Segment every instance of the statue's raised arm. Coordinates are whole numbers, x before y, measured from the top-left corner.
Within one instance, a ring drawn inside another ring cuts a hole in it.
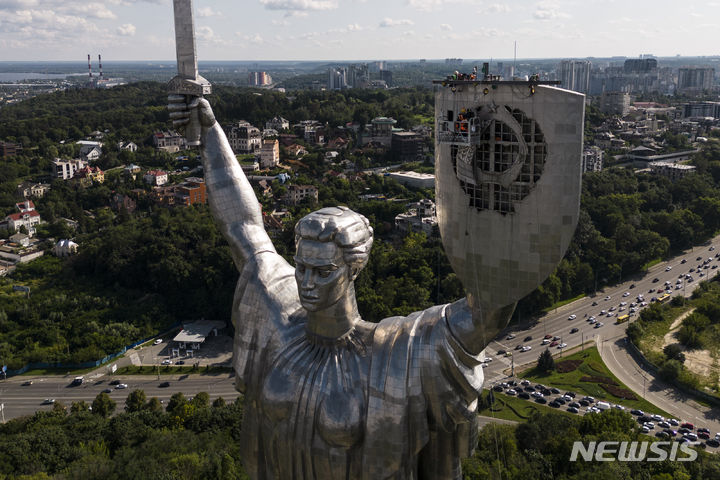
[[[208,102],[205,98],[196,97],[188,104],[184,95],[170,95],[168,108],[175,127],[186,130],[199,127],[190,123],[199,121],[201,134],[201,154],[210,208],[223,234],[229,243],[238,269],[252,256],[263,251],[276,251],[264,227],[260,205],[251,186],[234,154],[222,129],[216,120]],[[191,115],[196,108],[198,115]]]

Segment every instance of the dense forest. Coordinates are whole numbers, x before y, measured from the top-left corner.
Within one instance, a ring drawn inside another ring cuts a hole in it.
[[[11,369],[31,361],[78,362],[97,359],[183,320],[206,318],[228,319],[236,272],[224,239],[220,236],[206,206],[166,208],[141,199],[135,212],[109,210],[111,195],[149,189],[140,179],[133,181],[118,172],[107,172],[105,183],[85,188],[55,179],[50,192],[35,204],[47,224],[40,227],[40,237],[73,238],[80,244],[79,256],[63,260],[46,257],[18,268],[12,276],[0,281],[0,354]],[[584,175],[580,221],[568,252],[553,274],[535,291],[520,302],[516,315],[524,322],[559,301],[585,294],[640,273],[651,263],[710,238],[720,227],[720,138],[712,136],[693,160],[699,171],[673,183],[663,177],[619,167]],[[400,235],[394,228],[394,218],[409,203],[435,194],[406,188],[385,177],[371,174],[344,178],[326,161],[320,147],[308,146],[310,153],[294,167],[291,183],[317,185],[320,202],[290,207],[284,231],[271,233],[279,251],[290,261],[294,247],[292,227],[301,216],[320,206],[346,205],[368,216],[377,234],[370,262],[355,284],[362,317],[374,321],[461,298],[463,288],[451,270],[438,237],[419,234]],[[106,150],[99,162],[105,168],[133,162],[144,167],[178,168],[175,156],[156,152],[150,145],[151,132],[169,127],[163,84],[141,83],[108,90],[70,90],[42,96],[0,109],[0,140],[23,142],[23,153],[4,161],[0,174],[0,208],[11,214],[18,199],[16,189],[19,182],[47,176],[52,157],[77,155],[75,142],[96,130],[105,131]],[[290,94],[218,86],[211,100],[222,124],[245,119],[259,126],[278,114],[292,121],[315,119],[331,126],[366,122],[377,115],[393,116],[403,128],[433,120],[432,91],[418,88],[385,91],[297,92]],[[342,152],[343,157],[371,165],[385,160],[371,151]],[[261,199],[266,213],[277,207],[287,186],[273,181],[273,197]],[[135,153],[117,151],[113,142],[133,140],[142,147]],[[360,194],[381,193],[389,200],[360,201]],[[30,299],[11,288],[18,284],[32,287]],[[77,220],[79,227],[73,232],[63,218]],[[602,121],[600,113],[593,111],[593,121]],[[433,169],[428,163],[414,168]]]
[[[67,407],[57,403],[52,410],[13,420],[0,426],[0,480],[121,479],[156,480],[213,479],[226,480],[247,479],[239,453],[239,442],[243,408],[241,399],[229,405],[219,398],[210,404],[207,394],[200,392],[191,400],[178,393],[164,406],[155,398],[147,399],[143,391],[134,391],[128,397],[124,406],[118,405],[101,393],[93,402],[91,412],[83,401]],[[573,441],[639,441],[652,439],[639,434],[634,420],[628,413],[611,410],[604,413],[573,417],[555,413],[539,414],[526,423],[515,426],[491,424],[480,430],[475,454],[463,462],[464,478],[468,480],[526,479],[670,480],[720,480],[720,460],[717,456],[700,451],[697,459],[691,462],[665,461],[659,462],[569,461]]]

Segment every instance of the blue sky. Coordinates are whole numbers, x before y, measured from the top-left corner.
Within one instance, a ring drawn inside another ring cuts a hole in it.
[[[469,59],[512,58],[513,42],[518,41],[518,58],[549,58],[631,56],[648,53],[660,56],[720,55],[717,33],[720,29],[720,1],[674,0],[488,0],[194,0],[196,30],[200,60],[378,60],[461,57]],[[104,60],[170,60],[175,59],[172,0],[0,0],[0,61],[25,60],[83,60],[87,54],[102,54]]]

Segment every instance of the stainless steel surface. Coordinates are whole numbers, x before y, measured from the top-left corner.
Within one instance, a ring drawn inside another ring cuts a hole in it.
[[[247,471],[252,478],[323,479],[327,478],[370,479],[461,478],[460,459],[470,454],[475,443],[478,421],[475,411],[483,377],[479,353],[505,321],[508,311],[486,312],[488,331],[473,336],[484,324],[482,316],[473,316],[466,300],[434,307],[402,317],[392,317],[375,324],[362,321],[357,310],[353,281],[366,263],[372,243],[372,231],[366,218],[343,207],[326,208],[301,218],[296,227],[296,268],[287,263],[275,250],[263,224],[259,203],[207,101],[198,98],[185,105],[183,97],[171,94],[169,107],[175,126],[202,126],[201,149],[211,210],[231,248],[240,275],[231,314],[236,329],[233,360],[237,388],[246,395],[241,445]],[[474,338],[469,351],[461,335]]]
[[[168,91],[172,94],[194,96],[206,95],[211,93],[211,87],[209,82],[198,74],[196,43],[194,29],[192,0],[174,0],[174,16],[178,75],[168,82]],[[200,142],[200,123],[194,120],[183,127],[187,143],[191,146],[198,146]]]

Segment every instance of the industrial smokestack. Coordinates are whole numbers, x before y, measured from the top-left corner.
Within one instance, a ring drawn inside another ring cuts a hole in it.
[[[98,54],[99,68],[99,78],[101,79],[103,78],[102,65],[101,56],[102,55]]]
[[[89,78],[92,78],[91,61],[91,57],[89,53],[88,56],[88,64]]]

